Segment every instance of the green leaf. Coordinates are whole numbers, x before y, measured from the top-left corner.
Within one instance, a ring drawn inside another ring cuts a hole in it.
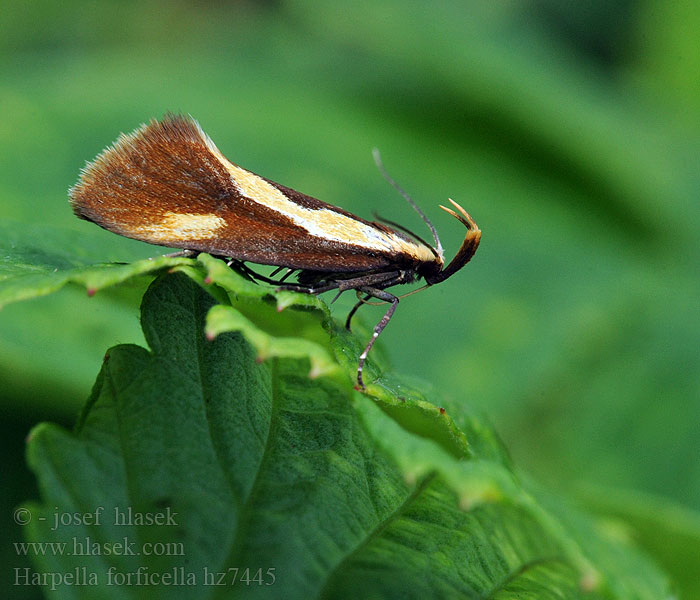
[[[130,263],[117,264],[113,263],[91,264],[90,235],[76,241],[74,233],[60,229],[4,223],[0,229],[0,257],[0,308],[10,303],[54,293],[69,283],[80,284],[86,288],[90,296],[100,290],[138,276],[153,273],[168,268],[195,264],[191,259],[160,256]]]
[[[406,300],[373,352],[375,363],[385,349],[394,366],[432,381],[439,395],[422,383],[414,385],[432,405],[443,406],[469,441],[472,455],[509,463],[496,434],[473,417],[472,409],[485,411],[503,437],[516,465],[565,489],[575,479],[665,496],[696,512],[700,507],[700,473],[698,423],[700,321],[697,317],[698,191],[699,44],[700,4],[690,2],[494,3],[355,2],[338,11],[331,2],[246,3],[234,10],[222,3],[182,3],[165,19],[169,3],[93,2],[89,11],[72,1],[10,4],[0,20],[0,44],[6,50],[0,99],[5,117],[0,128],[0,247],[13,238],[15,252],[40,245],[52,255],[82,258],[81,265],[146,258],[159,252],[74,219],[64,190],[76,180],[78,168],[120,133],[170,109],[192,112],[228,157],[264,175],[369,218],[373,209],[418,231],[422,225],[375,172],[368,149],[378,144],[390,171],[435,221],[448,254],[459,244],[461,232],[436,207],[450,195],[471,210],[484,231],[484,244],[473,264],[447,284]],[[5,413],[17,418],[20,438],[37,415],[69,421],[85,398],[106,348],[128,342],[144,345],[134,307],[152,277],[145,276],[87,298],[83,287],[69,284],[61,293],[5,307],[0,313],[0,377]],[[664,512],[651,507],[659,522],[649,521],[658,551],[687,581],[700,571],[700,555]],[[252,305],[240,313],[268,335],[306,338],[334,353],[317,322],[296,332],[288,326],[305,320],[281,314],[280,328]],[[5,439],[7,458],[18,451],[16,441]],[[17,489],[13,501],[34,493]],[[9,215],[22,220],[5,228]],[[344,313],[342,297],[334,311]]]
[[[257,350],[257,358],[261,361],[275,357],[298,358],[309,358],[311,366],[308,376],[312,379],[321,376],[335,374],[341,370],[338,366],[324,349],[317,344],[301,338],[281,338],[271,336],[254,325],[239,312],[231,307],[221,306],[214,306],[208,314],[206,329],[207,336],[212,339],[223,332],[240,331]]]
[[[309,376],[339,376],[345,371],[347,382],[354,386],[358,358],[370,334],[360,341],[332,320],[326,304],[315,296],[276,289],[270,285],[258,284],[226,266],[225,262],[202,253],[195,259],[160,256],[125,264],[89,264],[92,246],[90,236],[81,240],[81,245],[69,246],[70,231],[37,227],[19,231],[8,226],[5,239],[4,261],[0,266],[0,306],[55,292],[69,283],[83,285],[91,296],[96,292],[141,276],[151,276],[165,269],[182,272],[208,290],[222,305],[215,307],[207,319],[207,333],[212,337],[228,331],[241,331],[257,350],[260,361],[272,357],[308,358],[311,362]],[[432,403],[418,390],[381,372],[371,356],[367,364],[368,380],[377,379],[367,390],[383,408],[407,429],[437,440],[458,457],[469,453],[467,439],[445,410]],[[321,325],[331,332],[330,341],[327,334]],[[289,317],[288,309],[295,313]]]
[[[461,461],[436,442],[408,432],[366,397],[351,394],[348,386],[330,377],[308,379],[309,360],[278,357],[259,363],[256,350],[239,332],[223,333],[211,341],[203,334],[207,315],[216,301],[183,273],[161,277],[152,284],[142,303],[142,325],[150,350],[131,345],[111,348],[74,434],[46,423],[33,429],[28,446],[28,462],[38,477],[43,501],[31,506],[32,521],[26,529],[29,542],[93,543],[89,554],[34,553],[38,572],[67,573],[80,566],[102,586],[56,586],[56,598],[260,597],[311,598],[511,598],[627,598],[616,591],[614,578],[637,580],[638,598],[668,598],[668,583],[652,565],[635,571],[633,559],[606,564],[619,545],[597,535],[590,520],[562,508],[556,516],[537,502],[506,464],[489,451]],[[115,525],[115,515],[128,512],[171,517],[171,525]],[[160,548],[160,556],[94,553],[119,541],[135,552]],[[123,584],[128,574],[159,580],[149,587]],[[183,578],[197,585],[165,585],[163,577]],[[224,574],[222,587],[202,585],[220,573]],[[53,527],[55,514],[73,523]],[[99,511],[100,523],[81,518]],[[624,554],[638,557],[635,549],[624,547]],[[567,520],[589,524],[570,527]],[[239,579],[231,586],[234,568]],[[595,546],[581,536],[593,536]]]
[[[632,541],[642,548],[671,575],[679,590],[681,598],[693,598],[700,597],[700,580],[697,575],[697,562],[700,555],[700,514],[674,503],[666,498],[632,491],[587,486],[578,490],[578,495],[589,510],[599,515],[607,530],[622,540]]]
[[[274,357],[298,358],[304,356],[311,360],[310,377],[334,376],[344,370],[348,382],[354,386],[358,358],[371,334],[359,339],[330,317],[330,313],[324,302],[317,297],[256,284],[207,254],[199,254],[198,261],[206,270],[205,284],[224,289],[233,306],[216,306],[208,314],[206,332],[211,338],[226,331],[240,331],[257,350],[259,359]],[[414,387],[378,369],[372,355],[366,364],[367,381],[374,381],[367,385],[365,393],[373,397],[387,413],[409,430],[437,441],[457,457],[466,456],[469,452],[467,439],[444,409],[427,400],[424,394]],[[281,314],[287,307],[295,311],[293,318],[284,318]],[[330,334],[330,338],[318,327],[321,323]],[[274,305],[276,310],[270,311],[270,305]]]

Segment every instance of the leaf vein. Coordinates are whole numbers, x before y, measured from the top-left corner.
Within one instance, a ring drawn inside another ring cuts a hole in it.
[[[393,522],[401,516],[411,505],[427,488],[430,484],[437,476],[437,472],[433,471],[425,475],[416,487],[393,512],[375,526],[355,549],[351,550],[327,575],[325,584],[321,587],[318,598],[324,598],[328,597],[328,587],[333,578],[334,574],[340,571],[343,567],[347,563],[362,552],[372,541],[380,536],[389,526]]]

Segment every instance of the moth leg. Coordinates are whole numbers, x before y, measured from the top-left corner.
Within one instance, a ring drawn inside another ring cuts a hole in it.
[[[275,269],[269,276],[270,279],[274,277],[281,272],[286,270],[286,272],[278,281],[278,283],[283,283],[288,277],[294,273],[295,269],[281,266]]]
[[[295,269],[289,268],[285,274],[283,275],[279,281],[281,283],[282,283],[290,276],[295,272]]]
[[[377,339],[388,323],[393,315],[399,302],[399,298],[387,291],[375,288],[363,286],[359,290],[365,293],[368,297],[372,297],[392,303],[389,308],[374,329],[372,337],[359,358],[359,362],[357,372],[357,380],[359,389],[364,390],[365,386],[363,381],[362,374],[365,362],[369,352]]]
[[[364,285],[373,284],[380,284],[384,287],[391,286],[400,276],[398,272],[390,272],[386,273],[377,273],[344,280],[338,280],[338,292],[331,302],[332,305],[341,296],[343,292],[353,289],[358,289]],[[354,307],[351,312],[354,313],[360,307]]]
[[[251,280],[260,281],[271,284],[278,284],[279,282],[263,275],[255,271],[249,267],[242,261],[231,259],[226,264],[230,267],[249,277]],[[287,267],[281,267],[275,270],[271,275],[271,277],[281,270],[285,269]],[[294,271],[292,270],[283,276],[281,280],[282,281]],[[289,283],[293,286],[299,284]]]
[[[356,303],[349,313],[346,319],[345,328],[349,331],[351,331],[351,322],[352,318],[359,308],[361,306],[372,297],[369,295],[365,295],[364,299],[362,298]],[[358,298],[360,295],[358,291]]]
[[[177,251],[171,253],[163,254],[163,257],[173,258],[180,257],[193,257],[198,254],[198,251],[193,250],[189,249],[185,249]]]
[[[284,270],[285,270],[286,267],[284,267],[280,266],[280,267],[275,268],[271,274],[270,273],[270,278],[274,277],[279,273]]]
[[[277,286],[276,290],[294,291],[314,295],[339,288],[339,281],[331,281],[317,287],[291,282],[292,283],[285,283]]]
[[[400,281],[401,275],[398,271],[389,271],[391,272],[376,273],[345,279],[326,280],[315,286],[313,284],[304,286],[297,283],[285,283],[277,288],[281,290],[288,290],[317,295],[318,294],[337,289],[341,292],[353,289],[359,289],[364,286],[375,285],[380,285],[384,288],[394,284],[393,281]]]
[[[345,327],[349,332],[351,329],[351,321],[354,315],[362,304],[365,304],[372,296],[367,294],[362,300],[359,289],[363,286],[358,285],[349,289],[358,289],[357,294],[359,301],[352,308],[346,319]],[[398,272],[392,272],[390,276],[375,283],[381,284],[382,288],[388,287],[402,282],[402,275]],[[345,291],[341,286],[340,291]]]
[[[232,258],[224,259],[224,257],[220,257],[226,261],[226,265],[230,268],[235,271],[239,274],[247,278],[250,282],[256,283],[258,279],[265,280],[265,278],[254,271],[248,267],[243,261],[236,259]]]

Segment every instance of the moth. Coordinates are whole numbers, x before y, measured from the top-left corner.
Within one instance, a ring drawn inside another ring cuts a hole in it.
[[[256,279],[310,294],[354,290],[359,298],[347,318],[346,327],[359,307],[373,298],[389,305],[358,360],[357,386],[364,391],[363,368],[369,351],[396,311],[400,298],[386,290],[392,286],[424,280],[427,287],[442,282],[460,270],[475,254],[482,233],[464,208],[450,199],[453,209],[440,207],[466,226],[466,237],[453,259],[445,266],[443,249],[435,227],[406,193],[388,176],[378,160],[381,172],[404,196],[432,232],[433,245],[396,223],[370,221],[253,173],[227,160],[192,117],[169,114],[121,137],[82,170],[79,181],[69,192],[73,213],[112,232],[153,244],[179,249],[184,253],[204,252],[224,258]],[[250,269],[245,262],[278,267],[268,278]],[[288,272],[278,280],[271,279],[285,268]],[[297,281],[285,281],[294,272]]]

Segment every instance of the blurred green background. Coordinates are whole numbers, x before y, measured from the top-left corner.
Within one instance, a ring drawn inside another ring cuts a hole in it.
[[[436,207],[451,196],[472,214],[483,231],[483,243],[471,265],[447,283],[405,300],[381,340],[396,369],[432,382],[443,395],[491,418],[521,469],[599,512],[625,520],[631,534],[677,578],[685,598],[700,597],[700,326],[699,308],[700,4],[694,1],[596,0],[580,3],[545,0],[425,3],[410,0],[261,2],[182,1],[24,2],[4,0],[0,24],[0,214],[20,227],[37,224],[70,229],[76,237],[92,235],[109,261],[151,256],[154,248],[103,232],[71,215],[66,192],[83,165],[119,135],[167,111],[191,113],[233,162],[367,218],[374,211],[422,232],[422,224],[373,166],[370,149],[380,147],[388,171],[408,190],[437,225],[449,256],[459,247],[464,228]],[[4,452],[2,520],[13,542],[22,538],[10,517],[15,504],[38,493],[23,461],[24,435],[39,419],[70,424],[90,390],[105,350],[116,343],[143,343],[138,324],[138,285],[88,298],[78,289],[4,308],[0,315],[0,403]],[[37,590],[13,588],[13,597],[35,597]],[[6,565],[25,564],[5,546]],[[378,319],[382,309],[366,308],[364,321]],[[341,318],[353,300],[348,297],[335,309]]]

